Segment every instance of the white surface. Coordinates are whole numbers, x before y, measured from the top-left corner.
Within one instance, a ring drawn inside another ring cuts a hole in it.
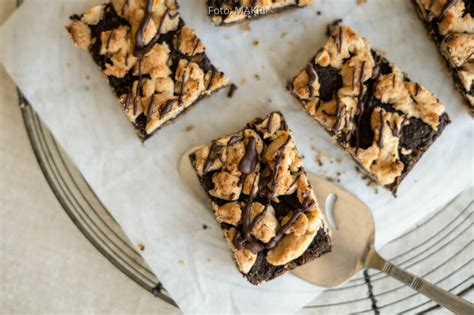
[[[132,240],[146,244],[145,257],[160,279],[185,311],[216,311],[245,310],[288,311],[295,310],[314,297],[315,289],[288,275],[258,288],[251,287],[236,273],[220,231],[204,205],[195,204],[193,198],[180,194],[184,189],[177,175],[176,165],[181,153],[188,148],[241,128],[251,118],[278,108],[285,113],[301,150],[307,157],[305,165],[308,170],[318,170],[310,157],[314,146],[332,156],[343,158],[343,163],[337,167],[345,172],[342,178],[345,187],[354,192],[372,207],[378,226],[377,240],[379,245],[393,238],[422,217],[445,203],[472,182],[472,150],[465,150],[466,145],[472,144],[472,123],[462,108],[459,97],[452,87],[434,48],[406,1],[398,1],[390,13],[400,12],[395,16],[372,19],[362,13],[372,9],[385,13],[377,5],[387,2],[377,1],[353,10],[346,21],[379,47],[389,52],[389,57],[410,73],[411,77],[434,91],[445,104],[454,122],[415,168],[402,185],[397,200],[387,193],[374,194],[373,190],[366,187],[353,169],[354,164],[330,143],[328,136],[303,113],[284,89],[284,83],[301,69],[324,41],[324,24],[352,8],[354,1],[335,1],[278,17],[278,28],[291,29],[285,38],[280,38],[281,31],[272,30],[275,19],[258,21],[251,24],[252,32],[244,32],[238,27],[217,30],[208,21],[201,3],[194,1],[181,1],[182,15],[187,22],[196,28],[206,44],[210,58],[237,82],[246,77],[247,83],[240,87],[233,99],[228,100],[223,93],[199,104],[193,111],[159,132],[142,147],[119,108],[117,102],[87,53],[75,49],[63,28],[68,15],[82,11],[98,1],[35,1],[28,1],[2,28],[2,57],[8,70],[103,201],[116,217]],[[295,297],[284,304],[278,302],[283,295],[287,298],[290,286]],[[184,129],[189,123],[196,126],[192,133],[185,133]],[[401,38],[399,34],[414,34],[400,45]],[[317,30],[309,39],[304,30]],[[259,48],[251,48],[254,40],[260,40]],[[315,10],[323,10],[322,18],[315,15]],[[210,225],[212,229],[202,230],[202,223]],[[261,76],[260,82],[254,79],[255,72]],[[239,54],[235,60],[235,47],[239,47]],[[270,55],[268,61],[257,57]],[[251,58],[243,52],[251,53]]]

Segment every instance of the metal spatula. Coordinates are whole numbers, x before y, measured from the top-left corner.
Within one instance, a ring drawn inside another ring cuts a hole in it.
[[[313,174],[307,173],[308,178],[312,184],[321,209],[329,222],[333,244],[332,251],[292,271],[297,276],[316,285],[331,288],[343,284],[363,269],[372,268],[383,272],[395,278],[455,313],[460,314],[474,314],[474,304],[471,303],[403,270],[382,258],[376,251],[374,247],[375,231],[375,223],[370,209],[360,200],[350,193],[342,189],[335,184]],[[208,197],[201,187],[190,162],[188,155],[198,148],[193,148],[182,156],[179,166],[179,170],[181,178],[190,191],[204,204],[208,204]],[[326,206],[322,206],[324,202]]]

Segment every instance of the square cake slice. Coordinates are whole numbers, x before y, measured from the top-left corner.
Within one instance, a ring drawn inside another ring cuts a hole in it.
[[[207,0],[208,10],[208,14],[211,18],[214,24],[218,26],[238,23],[250,19],[254,19],[276,13],[295,8],[300,8],[312,4],[313,0],[245,0]]]
[[[410,80],[408,76],[382,54],[372,49],[368,42],[347,26],[342,25],[337,27],[323,47],[303,70],[289,84],[290,91],[297,98],[309,115],[317,121],[332,136],[333,140],[352,156],[362,167],[372,179],[395,194],[400,183],[434,141],[441,133],[450,120],[443,105],[433,94],[421,85]]]
[[[462,94],[465,100],[466,106],[470,114],[474,117],[474,0],[412,0],[418,14],[447,63],[449,70],[458,89]]]
[[[179,5],[173,0],[113,0],[109,3],[94,7],[83,14],[71,16],[71,23],[66,27],[77,46],[88,50],[95,62],[101,69],[119,100],[123,110],[136,129],[140,138],[144,140],[165,124],[178,116],[202,98],[209,95],[228,84],[229,78],[212,65],[205,53],[205,47],[192,28],[185,24],[177,11]]]
[[[314,193],[306,175],[301,158],[291,133],[281,113],[273,112],[266,118],[253,120],[241,131],[215,140],[210,144],[199,148],[190,155],[191,162],[204,189],[209,196],[214,213],[224,232],[224,236],[232,250],[234,258],[241,273],[254,285],[270,280],[331,250],[331,243],[326,224],[320,212]]]

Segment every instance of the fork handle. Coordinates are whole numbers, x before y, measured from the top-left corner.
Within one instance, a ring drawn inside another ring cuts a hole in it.
[[[422,294],[456,314],[474,314],[474,304],[434,285],[427,281],[410,273],[383,259],[379,254],[375,252],[368,263],[367,267],[377,269],[396,279]]]

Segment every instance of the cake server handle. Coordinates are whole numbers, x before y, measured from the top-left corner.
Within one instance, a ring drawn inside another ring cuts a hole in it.
[[[365,267],[379,270],[405,284],[456,314],[474,314],[474,304],[462,298],[436,286],[427,281],[408,272],[387,261],[383,258],[374,250],[370,254],[366,262],[366,266]]]

